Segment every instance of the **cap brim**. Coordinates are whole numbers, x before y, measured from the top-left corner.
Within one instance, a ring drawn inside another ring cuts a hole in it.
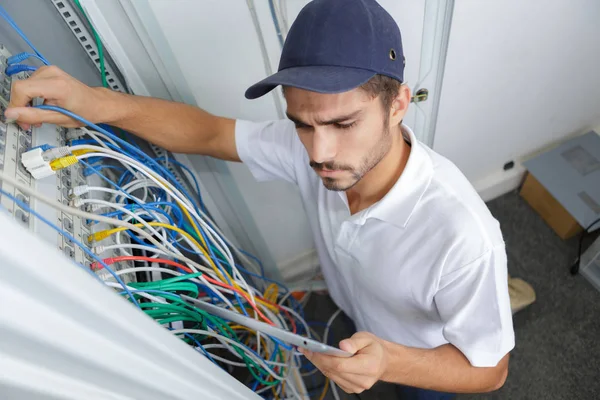
[[[289,68],[282,70],[251,86],[245,93],[246,99],[256,99],[268,93],[279,85],[295,87],[315,92],[328,94],[345,92],[353,89],[363,84],[376,75],[375,72],[363,69],[334,66],[304,66]]]

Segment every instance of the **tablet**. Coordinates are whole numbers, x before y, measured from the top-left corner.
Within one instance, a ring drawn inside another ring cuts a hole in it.
[[[262,322],[246,316],[185,295],[180,295],[181,298],[192,305],[208,313],[247,327],[278,339],[286,343],[312,351],[329,355],[340,357],[351,357],[353,354],[317,341]]]

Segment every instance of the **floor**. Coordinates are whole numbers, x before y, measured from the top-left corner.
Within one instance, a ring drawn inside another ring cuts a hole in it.
[[[600,294],[582,276],[572,277],[568,269],[576,254],[577,241],[573,239],[566,242],[560,239],[516,193],[510,193],[489,203],[490,210],[500,222],[507,247],[509,273],[513,276],[523,278],[536,289],[537,301],[528,308],[517,313],[513,319],[516,336],[516,347],[511,354],[509,377],[503,388],[495,393],[457,396],[459,400],[476,399],[565,399],[572,400],[600,398]],[[313,294],[306,308],[307,320],[325,322],[337,308],[326,294]],[[350,324],[340,317],[333,325],[330,340],[334,344],[352,333]],[[361,400],[382,399],[394,399],[390,388],[383,385],[361,395]],[[307,385],[316,387],[318,394],[323,378],[316,373],[314,380],[308,378]],[[340,399],[358,399],[358,397],[347,395],[340,390]],[[330,390],[324,399],[334,399]],[[322,327],[316,326],[317,332],[322,332]]]

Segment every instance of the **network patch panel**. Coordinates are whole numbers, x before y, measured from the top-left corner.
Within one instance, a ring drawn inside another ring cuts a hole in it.
[[[68,145],[68,139],[84,136],[78,129],[66,129],[55,125],[45,124],[38,128],[23,130],[17,124],[0,122],[0,170],[47,197],[68,205],[71,199],[70,190],[74,187],[82,185],[107,186],[105,182],[94,175],[84,176],[83,169],[79,164],[60,170],[55,175],[38,180],[33,179],[21,162],[21,155],[33,147],[45,145],[56,147]],[[32,217],[28,211],[16,204],[9,198],[0,194],[0,205],[12,215],[14,219],[37,235],[61,249],[67,257],[80,264],[90,267],[93,261],[83,250],[48,226]],[[77,217],[60,212],[30,197],[6,183],[0,182],[0,187],[69,233],[82,243],[88,243],[87,237],[94,231],[106,228],[101,225],[94,225]],[[17,79],[28,79],[29,72],[22,72],[11,77],[5,74],[7,58],[13,54],[0,43],[0,110],[2,115],[9,102],[12,82]],[[109,251],[99,254],[103,258],[119,255]],[[115,265],[116,269],[131,267],[131,262]],[[102,246],[113,244],[110,238],[103,241]],[[101,198],[102,193],[93,196]]]

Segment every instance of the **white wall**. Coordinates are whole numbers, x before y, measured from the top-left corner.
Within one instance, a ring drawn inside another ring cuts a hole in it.
[[[257,100],[249,101],[244,98],[244,91],[252,84],[266,76],[259,44],[246,2],[241,0],[232,1],[214,0],[192,1],[151,0],[150,4],[199,106],[209,111],[220,115],[259,121],[278,118],[273,97],[269,95]],[[314,247],[310,230],[296,188],[283,182],[256,183],[246,167],[240,164],[228,163],[229,168],[240,189],[256,223],[278,266],[291,269],[314,261]],[[407,0],[381,0],[382,5],[396,18],[402,28],[407,64],[406,78],[413,83],[418,79],[424,4]],[[255,0],[273,71],[277,69],[280,50],[266,0]],[[307,0],[286,0],[286,6],[291,23]]]
[[[494,190],[494,186],[509,183],[505,190],[514,187],[519,180],[512,171],[506,173],[501,170],[506,161],[515,160],[570,134],[583,131],[600,123],[600,2],[596,0],[510,0],[498,1],[458,0],[455,4],[435,139],[433,148],[453,160],[479,190],[491,189],[486,197],[493,197],[504,190]]]

